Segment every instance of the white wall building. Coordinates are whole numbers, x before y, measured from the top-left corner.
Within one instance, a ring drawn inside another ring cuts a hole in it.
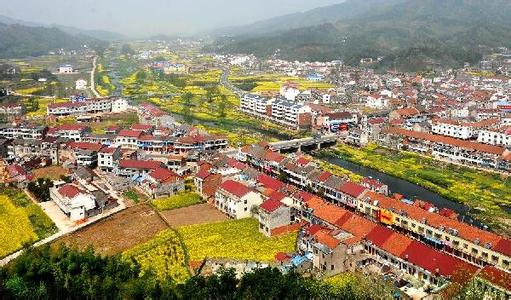
[[[87,216],[87,212],[95,208],[96,204],[95,198],[94,196],[79,189],[76,185],[72,184],[66,184],[50,188],[50,194],[51,198],[59,207],[72,221],[75,221],[83,219]]]
[[[72,66],[73,65],[67,64],[66,65],[62,65],[57,68],[57,72],[61,74],[73,73],[74,71],[74,70]]]
[[[251,208],[254,206],[258,206],[262,203],[262,199],[261,195],[239,182],[228,180],[220,185],[215,195],[215,207],[229,216],[234,219],[239,219],[246,218],[251,216]]]
[[[75,89],[78,90],[85,90],[87,87],[87,81],[83,79],[78,79],[77,81],[76,79],[75,85]]]

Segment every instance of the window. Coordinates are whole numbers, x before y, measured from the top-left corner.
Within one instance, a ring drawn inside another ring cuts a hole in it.
[[[335,270],[333,269],[335,268],[333,264],[331,266],[331,270]]]

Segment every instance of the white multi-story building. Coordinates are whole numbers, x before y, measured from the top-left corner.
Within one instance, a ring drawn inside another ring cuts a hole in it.
[[[284,97],[286,99],[291,101],[295,101],[297,96],[300,94],[300,90],[298,89],[298,85],[293,83],[285,83],[280,89],[280,95]]]
[[[129,107],[128,101],[124,98],[117,98],[112,101],[112,106],[111,110],[113,113],[117,113],[126,111]]]
[[[11,139],[23,139],[36,140],[40,140],[44,138],[48,129],[48,128],[44,126],[28,125],[11,125],[0,128],[0,137]]]
[[[66,65],[62,65],[57,68],[57,72],[61,74],[66,74],[75,72],[72,66],[73,65],[67,64]]]
[[[87,87],[87,81],[83,79],[78,79],[77,81],[76,79],[75,85],[75,89],[78,90],[85,90]]]
[[[57,186],[50,188],[50,197],[67,216],[73,221],[84,219],[88,216],[87,212],[96,208],[96,201],[94,196],[89,193],[83,191],[73,184],[64,184],[66,185]]]
[[[480,130],[494,126],[498,123],[498,119],[490,119],[484,120],[477,122],[464,122],[456,120],[448,119],[441,119],[433,123],[432,128],[432,132],[436,134],[457,138],[465,140],[475,138],[478,134]]]
[[[115,145],[119,146],[122,148],[127,149],[131,149],[135,150],[139,148],[138,147],[139,140],[143,132],[139,131],[131,130],[121,130],[118,134],[115,140]]]
[[[274,121],[283,125],[292,127],[296,128],[309,125],[311,124],[311,115],[312,109],[308,106],[303,104],[285,100],[277,100],[272,103],[271,110],[271,119]]]
[[[479,131],[478,142],[492,145],[503,146],[511,146],[511,126],[507,126],[505,127],[491,130],[491,129]]]
[[[261,195],[238,181],[227,180],[220,185],[215,195],[215,206],[221,211],[225,213],[230,217],[234,219],[239,219],[246,218],[251,216],[251,210],[253,206],[258,206],[262,203],[262,199]]]
[[[103,171],[109,172],[113,172],[113,171],[115,167],[115,163],[120,159],[121,155],[120,147],[108,147],[100,150],[98,156],[98,167]]]
[[[245,94],[242,98],[241,96],[240,108],[243,112],[251,114],[262,117],[267,117],[269,112],[271,109],[271,105],[273,101],[265,97],[253,94]]]
[[[64,124],[57,127],[50,128],[48,131],[47,136],[72,140],[77,142],[81,140],[86,134],[92,132],[91,128],[85,125],[75,124]]]
[[[85,114],[104,113],[115,112],[115,113],[124,111],[128,108],[128,104],[126,99],[120,98],[106,98],[102,99],[96,99],[88,100],[80,102],[75,102],[55,103],[48,105],[47,110],[48,115],[60,116],[73,115]]]

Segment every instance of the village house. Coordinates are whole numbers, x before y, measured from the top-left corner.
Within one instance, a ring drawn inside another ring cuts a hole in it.
[[[121,157],[121,148],[119,147],[104,147],[99,151],[98,156],[98,166],[102,171],[109,172],[113,172],[115,168],[116,164]]]
[[[75,85],[75,89],[78,90],[83,90],[87,89],[87,81],[83,79],[78,79],[77,81],[76,79]]]
[[[50,194],[51,198],[66,215],[73,221],[81,220],[89,216],[89,212],[96,208],[96,201],[95,197],[91,194],[82,190],[74,184],[66,184],[60,185],[58,184],[50,189]]]
[[[269,237],[280,234],[284,233],[288,233],[287,229],[291,222],[291,208],[280,201],[286,196],[279,192],[273,192],[268,199],[263,202],[259,207],[258,217],[259,223],[259,231],[263,234]]]
[[[240,219],[250,217],[252,214],[252,207],[260,205],[263,201],[261,195],[240,182],[231,180],[227,180],[221,184],[217,190],[215,196],[215,206],[221,211],[225,213],[230,217],[234,219]]]
[[[156,169],[162,168],[164,167],[162,162],[156,161],[137,160],[131,159],[120,159],[115,169],[115,172],[118,176],[130,178],[135,181],[140,181],[146,175],[152,171]]]
[[[172,171],[165,168],[158,168],[150,171],[145,177],[141,184],[142,189],[152,198],[156,198],[164,196],[169,196],[174,194],[185,190],[185,187],[183,178]]]

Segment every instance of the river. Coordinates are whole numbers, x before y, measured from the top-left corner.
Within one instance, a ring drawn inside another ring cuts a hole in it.
[[[430,202],[439,208],[447,208],[457,212],[460,220],[475,226],[483,228],[485,227],[483,224],[473,219],[467,215],[470,209],[465,205],[455,202],[425,188],[410,182],[387,174],[343,159],[339,157],[326,156],[319,159],[338,166],[365,177],[371,177],[378,180],[387,185],[392,193],[399,193],[411,200],[422,200]]]

